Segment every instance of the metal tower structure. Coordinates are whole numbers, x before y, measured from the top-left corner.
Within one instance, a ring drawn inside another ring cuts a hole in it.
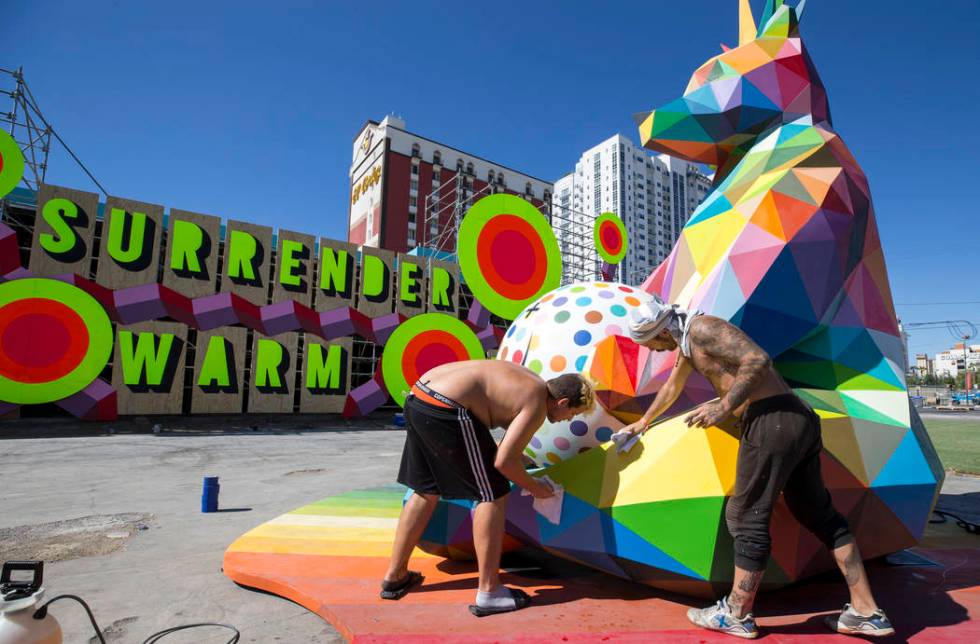
[[[480,198],[501,191],[502,185],[488,184],[476,192],[472,191],[472,182],[465,173],[457,172],[453,180],[446,182],[426,197],[424,206],[423,229],[427,233],[421,247],[430,251],[455,253],[457,247],[459,227],[465,213]],[[600,269],[601,263],[594,245],[593,232],[594,216],[551,202],[543,206],[543,212],[555,232],[563,262],[562,284],[602,279]]]
[[[54,129],[44,116],[24,77],[22,68],[11,70],[0,68],[0,101],[9,98],[8,111],[0,111],[0,125],[6,129],[21,149],[25,163],[24,175],[22,181],[29,189],[36,192],[45,180],[52,137],[58,142],[106,197],[108,192],[86,167]],[[0,110],[5,107],[0,103]]]
[[[0,69],[0,95],[10,98],[9,111],[0,113],[0,122],[21,149],[24,159],[24,174],[22,182],[35,192],[44,181],[50,148],[51,128],[41,119],[39,110],[23,78],[22,67],[15,70]]]

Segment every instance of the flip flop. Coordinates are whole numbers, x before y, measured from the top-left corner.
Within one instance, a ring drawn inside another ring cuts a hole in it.
[[[482,617],[502,613],[511,612],[525,608],[531,603],[531,597],[522,590],[508,587],[515,601],[515,605],[513,608],[505,607],[492,607],[484,608],[477,605],[470,605],[469,609],[472,614],[478,617]]]
[[[408,571],[405,577],[401,580],[396,582],[382,581],[381,587],[380,598],[388,600],[397,600],[404,596],[412,586],[423,583],[424,577],[421,573],[415,571]]]

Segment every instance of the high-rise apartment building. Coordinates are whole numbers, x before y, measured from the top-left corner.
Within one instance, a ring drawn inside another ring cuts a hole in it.
[[[404,120],[388,115],[381,122],[367,121],[354,139],[350,172],[349,241],[355,244],[406,252],[417,246],[432,246],[450,252],[455,251],[455,233],[458,222],[470,205],[487,194],[506,193],[519,195],[546,213],[545,204],[550,200],[553,188],[552,184],[450,146],[407,131]]]
[[[624,221],[630,241],[628,253],[620,265],[618,280],[628,283],[639,283],[666,258],[684,225],[711,189],[711,180],[695,164],[663,155],[653,156],[622,135],[615,135],[583,153],[573,171],[557,180],[554,185],[552,220],[565,263],[565,281],[592,279],[598,272],[599,260],[594,252],[588,252],[595,218],[603,212],[614,212]]]

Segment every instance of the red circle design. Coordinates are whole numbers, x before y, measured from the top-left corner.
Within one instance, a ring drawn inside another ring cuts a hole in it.
[[[89,343],[89,334],[85,323],[75,311],[61,302],[40,298],[27,298],[9,303],[0,310],[0,375],[11,380],[31,384],[47,382],[66,376],[79,365],[88,351]]]
[[[618,254],[622,248],[622,238],[618,227],[611,221],[605,221],[600,224],[599,236],[607,252],[612,255]]]
[[[420,333],[410,340],[402,355],[401,366],[406,382],[414,383],[429,370],[442,364],[469,359],[469,356],[463,344],[454,336],[448,332],[440,330],[431,330]]]
[[[530,223],[515,215],[501,214],[489,220],[480,232],[477,244],[477,254],[480,268],[489,286],[502,296],[515,300],[525,300],[535,295],[541,288],[547,273],[547,261],[546,252],[540,236]]]
[[[519,232],[512,230],[506,230],[499,233],[490,243],[490,254],[493,265],[497,270],[502,279],[512,284],[524,283],[534,275],[534,267],[531,260],[534,256],[534,249],[530,241]]]

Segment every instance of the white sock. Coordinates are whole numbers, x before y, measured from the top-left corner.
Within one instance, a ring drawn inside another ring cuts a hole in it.
[[[514,609],[516,606],[516,600],[508,587],[502,585],[490,592],[478,591],[476,602],[477,606],[484,608],[495,608]]]

